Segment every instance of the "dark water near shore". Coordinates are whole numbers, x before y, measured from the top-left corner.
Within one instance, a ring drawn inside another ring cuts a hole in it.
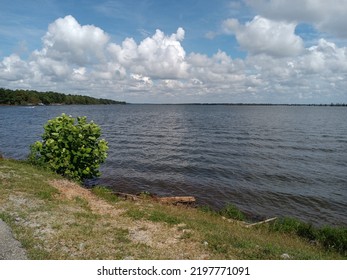
[[[142,191],[148,191],[161,195],[191,195],[196,196],[200,204],[208,204],[217,209],[228,203],[233,203],[247,213],[258,217],[293,216],[315,224],[347,225],[347,107],[243,106],[162,105],[119,105],[117,106],[92,106],[20,107],[0,107],[0,152],[7,157],[22,159],[28,154],[30,144],[40,139],[45,121],[64,112],[73,116],[85,115],[102,126],[103,136],[109,143],[110,148],[108,160],[101,168],[103,175],[97,182],[125,192],[136,193]]]

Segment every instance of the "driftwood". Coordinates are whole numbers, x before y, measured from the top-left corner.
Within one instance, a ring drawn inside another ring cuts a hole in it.
[[[273,218],[266,219],[266,220],[255,223],[245,225],[246,228],[252,227],[258,225],[266,223],[268,223],[277,219],[277,217],[273,217]]]
[[[172,204],[192,204],[196,202],[196,201],[195,197],[191,196],[176,196],[174,197],[155,197],[155,200],[161,202],[161,203]]]
[[[127,200],[132,200],[134,201],[146,198],[147,199],[151,199],[158,202],[168,204],[172,204],[176,205],[179,204],[183,204],[187,205],[195,203],[196,201],[195,197],[191,196],[185,196],[165,197],[157,197],[159,196],[148,194],[150,195],[139,194],[135,195],[126,193],[118,192],[112,192],[113,194],[118,196]]]

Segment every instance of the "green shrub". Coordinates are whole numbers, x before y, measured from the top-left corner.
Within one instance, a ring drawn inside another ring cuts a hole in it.
[[[42,136],[42,141],[35,142],[31,147],[31,152],[29,156],[29,161],[35,164],[45,166],[59,174],[78,181],[82,181],[83,179],[92,178],[100,175],[98,169],[100,164],[104,162],[107,156],[108,145],[104,139],[98,139],[101,135],[101,130],[99,126],[92,121],[87,123],[86,117],[77,117],[77,121],[70,116],[64,114],[47,122],[44,127],[44,133]]]

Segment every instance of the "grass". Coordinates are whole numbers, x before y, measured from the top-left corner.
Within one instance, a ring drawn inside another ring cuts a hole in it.
[[[17,239],[22,243],[31,259],[281,259],[282,254],[288,254],[291,259],[346,259],[346,228],[325,228],[317,229],[293,219],[280,220],[273,223],[247,228],[234,219],[241,219],[239,211],[230,205],[219,214],[206,207],[200,209],[163,205],[146,198],[136,201],[126,201],[116,198],[107,188],[99,187],[89,191],[46,170],[37,168],[22,162],[7,160],[0,160],[0,218],[10,225]]]
[[[103,186],[95,186],[91,191],[97,196],[107,201],[112,203],[120,201],[119,200],[119,198],[117,196],[113,195],[111,190]]]
[[[219,211],[220,215],[221,215],[227,218],[232,219],[238,220],[240,221],[244,221],[245,219],[245,215],[235,206],[231,204],[229,204],[224,207],[224,208]]]
[[[295,234],[307,240],[312,243],[320,243],[326,250],[331,251],[336,251],[347,257],[347,228],[342,227],[338,227],[334,228],[330,227],[315,228],[310,224],[305,223],[296,219],[287,217],[279,219],[269,226],[270,231],[290,233]]]

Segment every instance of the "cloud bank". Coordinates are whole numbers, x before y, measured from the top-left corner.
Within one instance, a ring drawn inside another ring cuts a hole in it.
[[[42,49],[35,50],[25,59],[16,54],[5,57],[0,62],[0,86],[12,88],[31,88],[39,90],[51,90],[83,94],[132,102],[249,102],[300,103],[342,102],[346,100],[347,76],[347,48],[338,46],[334,43],[322,38],[314,45],[305,48],[303,39],[295,33],[298,22],[303,17],[313,22],[319,28],[327,30],[337,24],[320,14],[313,16],[302,7],[300,15],[288,9],[280,20],[273,11],[275,2],[283,6],[283,14],[286,1],[261,1],[267,7],[266,16],[256,16],[250,21],[243,24],[232,18],[223,20],[222,29],[225,34],[235,37],[240,47],[248,53],[245,59],[233,58],[222,50],[210,56],[199,53],[186,53],[183,44],[186,33],[180,26],[175,33],[168,35],[159,29],[138,43],[132,38],[125,38],[121,43],[113,42],[108,34],[100,28],[92,25],[82,25],[71,15],[58,19],[49,25],[46,34],[42,37]],[[263,6],[258,6],[258,1],[250,1],[246,2],[265,14]],[[343,37],[344,30],[336,30]],[[346,19],[342,18],[334,19],[339,22]]]

